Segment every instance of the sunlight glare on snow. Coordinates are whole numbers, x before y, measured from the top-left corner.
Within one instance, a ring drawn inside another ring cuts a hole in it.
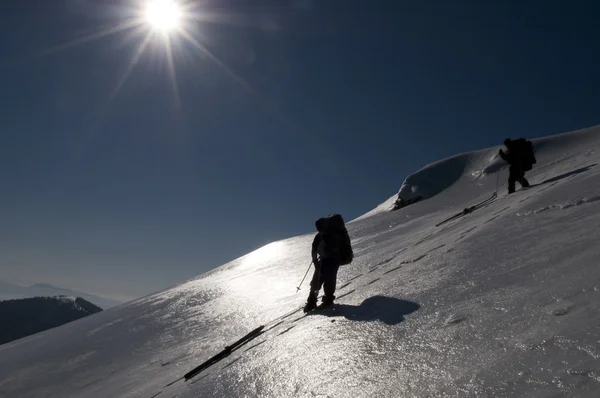
[[[261,265],[258,263],[264,263],[269,261],[283,254],[285,250],[285,244],[282,242],[273,242],[262,247],[250,253],[244,258],[243,266]]]

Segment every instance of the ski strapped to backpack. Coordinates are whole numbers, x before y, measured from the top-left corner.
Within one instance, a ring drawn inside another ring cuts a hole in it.
[[[349,235],[345,226],[345,222],[340,214],[333,214],[320,219],[315,223],[321,227],[320,232],[322,236],[321,246],[319,250],[319,253],[322,258],[334,258],[338,261],[340,265],[346,265],[352,262],[354,256]]]

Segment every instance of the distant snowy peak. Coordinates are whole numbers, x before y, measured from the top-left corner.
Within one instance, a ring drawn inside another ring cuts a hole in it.
[[[54,299],[60,301],[66,305],[70,305],[74,310],[83,312],[89,315],[99,312],[103,309],[86,300],[82,298],[73,296],[56,296],[54,297],[50,297],[50,299]]]
[[[502,143],[496,146],[475,151],[456,155],[429,164],[405,178],[398,192],[372,210],[354,220],[358,221],[392,209],[396,201],[400,197],[409,202],[426,200],[446,191],[458,182],[466,178],[472,181],[495,176],[497,172],[501,172],[507,165],[498,155],[498,149],[503,147]],[[535,139],[531,139],[538,162],[535,168],[544,167],[561,158],[585,152],[586,148],[600,139],[600,126],[597,126],[576,131]],[[486,185],[495,190],[495,180]]]
[[[0,301],[0,322],[3,326],[0,332],[0,344],[2,344],[77,320],[102,311],[101,308],[79,297],[67,296],[56,296],[54,297],[38,297],[22,299],[16,299]]]
[[[38,283],[27,287],[1,281],[0,282],[0,300],[17,299],[36,297],[43,297],[66,296],[80,297],[104,309],[107,309],[122,304],[122,302],[94,295],[67,289],[43,283]]]

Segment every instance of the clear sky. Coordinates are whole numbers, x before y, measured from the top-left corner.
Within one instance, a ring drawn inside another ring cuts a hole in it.
[[[499,144],[507,137],[548,135],[600,124],[600,29],[597,2],[536,1],[226,0],[183,1],[184,11],[183,33],[172,31],[167,39],[135,16],[145,5],[143,0],[14,0],[0,7],[0,179],[0,279],[23,284],[44,282],[121,299],[137,297],[185,280],[274,240],[312,232],[315,218],[336,211],[349,220],[367,211],[396,192],[407,175],[430,162],[458,153]]]

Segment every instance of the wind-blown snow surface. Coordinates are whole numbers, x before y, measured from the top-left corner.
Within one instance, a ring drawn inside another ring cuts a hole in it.
[[[307,290],[294,292],[308,265],[312,234],[277,242],[179,286],[17,342],[0,347],[0,397],[190,397],[275,397],[522,396],[597,396],[600,389],[600,227],[600,127],[534,140],[538,162],[528,177],[533,186],[528,190],[506,196],[507,168],[496,156],[499,147],[463,154],[430,166],[440,168],[460,167],[447,181],[438,181],[447,188],[426,200],[393,212],[376,211],[348,225],[356,255],[354,263],[339,270],[338,306],[299,319],[301,312],[276,320],[303,304]],[[269,330],[186,383],[183,379],[164,387],[261,324]],[[460,219],[436,228],[434,224],[489,196],[495,191],[497,170],[501,172],[499,198],[490,205]]]

